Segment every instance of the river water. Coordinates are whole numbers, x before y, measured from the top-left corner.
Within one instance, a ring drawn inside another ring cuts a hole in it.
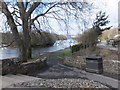
[[[67,48],[75,44],[77,44],[77,41],[73,40],[74,39],[71,39],[67,40],[59,40],[55,42],[53,46],[49,47],[42,48],[36,47],[37,48],[32,48],[32,55],[39,54],[37,53],[49,52],[53,52]],[[1,46],[0,51],[0,61],[2,59],[13,58],[18,57],[19,53],[17,48],[10,48],[4,47],[2,48]]]

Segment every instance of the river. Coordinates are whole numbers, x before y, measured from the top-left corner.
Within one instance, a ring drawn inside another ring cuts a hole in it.
[[[59,40],[55,42],[53,46],[49,47],[42,48],[36,47],[37,48],[32,48],[32,55],[39,54],[37,53],[49,52],[53,52],[67,48],[75,44],[77,44],[77,41],[76,41],[72,39],[67,39],[69,40]],[[11,48],[5,47],[1,47],[0,50],[0,60],[9,58],[13,58],[18,57],[19,53],[17,48]]]

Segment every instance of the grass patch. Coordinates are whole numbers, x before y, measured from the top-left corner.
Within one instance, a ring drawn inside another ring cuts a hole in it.
[[[72,55],[71,50],[72,49],[66,49],[66,50],[59,52],[55,53],[51,55],[52,57],[63,58],[67,56],[71,56]]]

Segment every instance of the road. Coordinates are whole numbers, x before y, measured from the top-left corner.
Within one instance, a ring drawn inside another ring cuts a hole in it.
[[[101,43],[98,43],[97,46],[101,48],[106,48],[112,50],[118,51],[118,47],[114,47],[110,45],[106,45],[106,42],[105,41],[101,41]]]

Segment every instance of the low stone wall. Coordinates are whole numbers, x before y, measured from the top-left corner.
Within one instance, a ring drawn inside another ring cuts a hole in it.
[[[39,70],[46,66],[48,64],[46,62],[47,58],[45,57],[46,58],[39,59],[32,61],[34,60],[31,60],[25,63],[20,63],[18,59],[16,58],[9,59],[5,59],[0,61],[2,63],[2,67],[0,71],[2,71],[1,75],[2,73],[2,75],[9,74],[26,74],[31,73],[35,71]]]
[[[16,73],[20,65],[20,63],[18,59],[16,58],[10,58],[12,59],[8,59],[0,60],[0,61],[2,65],[1,72],[1,74],[11,74],[9,73],[13,74],[11,73]]]
[[[120,74],[120,70],[119,72],[120,68],[119,65],[120,67],[120,61],[114,60],[103,60],[103,70],[105,73],[114,74],[118,74],[116,75]],[[69,66],[71,66],[79,68],[83,70],[85,70],[86,62],[85,58],[80,56],[75,56],[77,57],[66,57],[63,62],[65,64]]]
[[[75,56],[71,57],[66,57],[63,61],[63,63],[69,66],[73,66],[81,69],[85,69],[86,64],[85,61],[84,57],[79,56],[73,57]]]

